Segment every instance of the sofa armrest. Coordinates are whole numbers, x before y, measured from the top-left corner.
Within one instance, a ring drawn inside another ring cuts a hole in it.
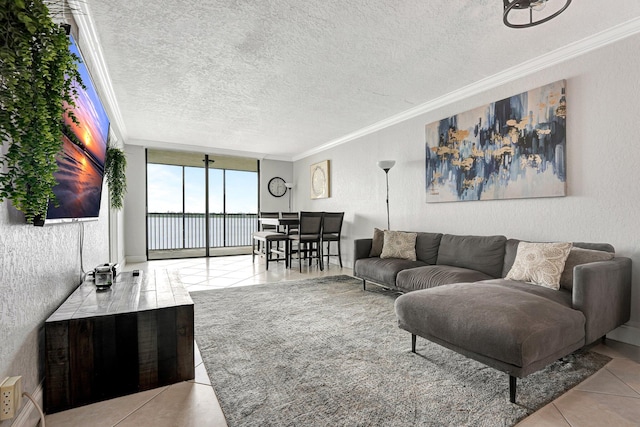
[[[574,268],[574,280],[572,297],[574,308],[582,311],[586,319],[585,330],[585,345],[589,344],[602,337],[612,330],[628,321],[630,317],[631,283],[631,259],[624,257],[617,257],[609,261],[596,262],[579,265]]]
[[[373,238],[365,238],[361,239],[354,239],[354,267],[355,263],[358,259],[368,258],[371,251],[372,243]]]

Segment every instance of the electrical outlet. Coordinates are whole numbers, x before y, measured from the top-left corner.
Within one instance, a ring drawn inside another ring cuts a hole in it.
[[[0,386],[0,420],[5,420],[13,418],[16,414],[18,412],[22,397],[22,391],[21,376],[15,376],[6,379]]]

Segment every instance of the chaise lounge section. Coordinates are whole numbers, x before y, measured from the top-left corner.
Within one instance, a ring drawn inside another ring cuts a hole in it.
[[[416,233],[416,261],[371,256],[372,239],[359,239],[355,243],[354,275],[362,279],[365,290],[367,281],[403,292],[396,302],[396,311],[399,327],[411,333],[414,353],[417,336],[427,339],[508,374],[510,378],[510,401],[515,402],[517,378],[522,378],[575,351],[598,340],[630,319],[631,262],[628,258],[615,256],[614,249],[610,244],[574,243],[565,262],[560,288],[556,289],[507,278],[516,260],[520,241],[502,236],[460,236],[432,233]]]

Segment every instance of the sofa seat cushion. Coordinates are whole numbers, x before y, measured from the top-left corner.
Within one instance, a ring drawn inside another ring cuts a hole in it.
[[[399,327],[424,338],[432,337],[468,351],[518,367],[526,367],[537,361],[544,359],[565,348],[580,348],[584,343],[585,319],[582,312],[553,301],[543,295],[522,290],[521,285],[536,287],[522,282],[512,286],[506,283],[478,282],[453,284],[407,293],[396,299],[396,311]]]
[[[472,282],[492,279],[492,277],[484,273],[474,270],[458,267],[442,265],[430,265],[404,270],[398,273],[396,280],[397,287],[406,291],[411,291],[430,288],[437,286],[448,284],[466,282]]]
[[[381,284],[396,287],[396,276],[400,271],[426,265],[427,264],[419,260],[415,261],[393,258],[382,259],[377,257],[371,258],[359,259],[355,262],[354,269],[354,276]]]

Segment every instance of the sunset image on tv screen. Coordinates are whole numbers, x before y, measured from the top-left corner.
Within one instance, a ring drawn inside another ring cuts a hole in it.
[[[57,207],[52,200],[47,213],[47,220],[55,220],[93,218],[97,218],[99,214],[107,144],[110,122],[99,98],[87,68],[82,60],[78,65],[78,70],[81,76],[85,89],[76,84],[76,89],[78,93],[73,110],[79,124],[74,123],[70,117],[64,116],[65,128],[63,138],[63,147],[57,158],[59,169],[55,174],[57,184],[53,190],[57,198]],[[80,52],[72,37],[69,50],[81,58]]]

